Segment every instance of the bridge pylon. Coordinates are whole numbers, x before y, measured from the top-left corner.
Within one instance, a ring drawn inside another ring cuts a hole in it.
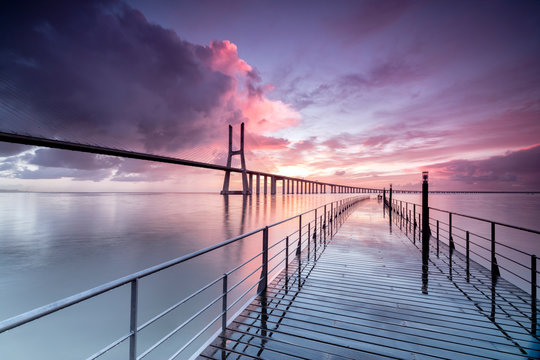
[[[230,178],[231,171],[226,169],[223,187],[221,194],[224,195],[235,194],[250,195],[251,193],[250,188],[248,182],[246,166],[244,151],[244,123],[241,124],[240,146],[240,150],[232,150],[232,125],[229,125],[229,137],[228,148],[227,167],[231,169],[232,160],[232,156],[236,155],[240,155],[241,162],[242,178],[242,191],[233,191],[229,190]]]

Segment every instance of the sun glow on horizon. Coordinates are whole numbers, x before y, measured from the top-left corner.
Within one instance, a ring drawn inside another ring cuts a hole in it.
[[[277,173],[281,175],[291,177],[304,178],[308,176],[313,173],[313,169],[303,165],[291,165],[289,166],[281,166],[277,168]]]

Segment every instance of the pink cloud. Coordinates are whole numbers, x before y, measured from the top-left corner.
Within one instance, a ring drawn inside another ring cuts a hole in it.
[[[516,185],[526,190],[540,190],[540,169],[537,164],[540,164],[540,144],[535,146],[514,151],[498,156],[491,157],[483,160],[455,160],[443,163],[431,165],[425,168],[439,178],[469,185],[483,186],[486,188],[491,188],[496,187],[501,188],[510,183],[514,189]]]
[[[235,76],[236,74],[247,75],[253,72],[253,68],[239,57],[237,46],[233,43],[227,40],[219,41],[214,40],[206,47],[199,50],[200,57],[207,61],[208,66],[215,71],[219,71],[230,76]],[[206,53],[207,50],[210,54]]]
[[[20,113],[4,117],[1,130],[25,132],[38,128],[39,135],[134,150],[170,155],[208,162],[222,161],[227,139],[227,125],[245,122],[249,133],[258,134],[255,150],[280,148],[287,145],[287,140],[273,137],[270,133],[297,124],[301,115],[286,103],[269,99],[265,94],[274,88],[262,82],[256,70],[239,56],[237,46],[230,41],[212,41],[207,47],[183,40],[173,31],[147,21],[141,13],[120,1],[111,1],[104,4],[55,2],[40,4],[40,10],[30,13],[22,6],[12,6],[10,21],[0,24],[2,33],[20,33],[16,42],[10,37],[1,37],[0,44],[6,51],[0,60],[7,76],[3,81],[11,86],[0,89],[1,98],[10,108],[25,109],[22,117]],[[44,149],[24,160],[41,168],[50,167],[64,168],[63,177],[75,161],[48,149]],[[135,173],[158,172],[145,165],[127,167],[127,163],[111,163],[111,170],[117,170],[116,177],[133,178]],[[4,146],[0,151],[19,159],[16,155],[28,148]],[[100,159],[81,157],[81,164],[100,163]],[[39,171],[33,171],[32,176],[39,177]]]

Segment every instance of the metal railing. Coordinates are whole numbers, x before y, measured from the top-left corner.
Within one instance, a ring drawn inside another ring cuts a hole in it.
[[[438,258],[440,253],[440,243],[447,245],[451,253],[455,251],[465,256],[465,278],[468,283],[471,277],[470,266],[472,260],[488,269],[492,284],[496,283],[498,277],[502,277],[517,286],[522,282],[521,287],[530,294],[532,333],[536,333],[538,305],[537,290],[540,286],[538,282],[538,255],[524,251],[501,241],[497,241],[497,229],[515,230],[523,234],[532,234],[540,244],[540,231],[503,223],[465,214],[429,207],[429,231],[435,242],[432,248]],[[415,243],[417,234],[420,242],[422,230],[422,206],[415,203],[394,199],[390,203],[386,198],[384,202],[405,226],[406,234],[409,230]],[[456,219],[470,220],[476,223],[487,225],[489,230],[487,235],[455,225]]]
[[[144,358],[202,315],[214,311],[211,319],[198,328],[196,334],[187,340],[168,358],[172,360],[185,353],[185,350],[197,341],[205,344],[197,346],[199,352],[225,330],[228,324],[257,296],[266,290],[268,283],[284,269],[288,274],[290,262],[296,261],[300,272],[321,252],[338,228],[353,205],[368,197],[353,197],[345,199],[338,200],[272,224],[249,232],[217,244],[129,275],[0,322],[0,334],[77,304],[124,286],[129,286],[130,290],[129,304],[130,308],[129,331],[87,358],[96,359],[129,340],[129,352],[128,359],[132,360]],[[252,236],[261,234],[262,250],[240,264],[237,264],[226,272],[171,306],[170,306],[140,325],[138,317],[140,308],[139,301],[140,280],[148,276],[189,261]],[[137,343],[138,334],[143,330],[209,289],[220,285],[221,289],[219,295],[213,298],[198,311],[186,315],[187,319],[181,323],[143,351],[138,348]],[[282,239],[272,244],[269,243],[269,231],[281,224],[289,223],[298,220],[298,229]],[[243,269],[248,273],[235,283],[230,285],[231,276]],[[245,283],[260,272],[260,276],[252,283]],[[233,291],[241,292],[236,298],[230,298]],[[306,255],[307,262],[302,264],[302,254]],[[221,303],[220,311],[213,308]],[[260,266],[253,263],[260,260]],[[232,311],[235,315],[229,316]]]

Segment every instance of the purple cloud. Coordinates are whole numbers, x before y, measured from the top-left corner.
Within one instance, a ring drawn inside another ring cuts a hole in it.
[[[529,190],[536,190],[540,189],[540,169],[537,164],[540,164],[540,144],[533,147],[517,151],[511,152],[501,156],[496,156],[483,160],[458,160],[432,165],[427,168],[434,172],[437,177],[467,184],[480,184],[486,187],[490,187],[499,183],[513,183]]]
[[[192,149],[203,144],[209,149],[218,139],[226,145],[226,124],[247,122],[259,130],[259,141],[263,147],[274,147],[288,143],[283,139],[276,139],[262,135],[265,128],[279,129],[297,121],[290,116],[293,112],[284,105],[267,100],[264,96],[267,87],[260,84],[261,79],[256,70],[239,58],[236,46],[228,41],[214,41],[206,47],[182,40],[176,32],[148,21],[143,14],[120,0],[97,1],[13,2],[0,15],[0,98],[2,102],[0,131],[16,132],[125,149],[177,156],[190,156]],[[70,168],[81,170],[109,165],[118,170],[116,178],[127,171],[123,162],[106,160],[94,155],[76,155],[54,150],[40,149],[28,160],[30,164],[42,167]],[[27,147],[1,144],[0,155],[11,156],[24,151]],[[220,153],[212,152],[215,156],[204,161],[212,162],[221,160]],[[138,172],[148,171],[148,167],[140,166]],[[39,172],[33,171],[28,176],[39,177]]]

